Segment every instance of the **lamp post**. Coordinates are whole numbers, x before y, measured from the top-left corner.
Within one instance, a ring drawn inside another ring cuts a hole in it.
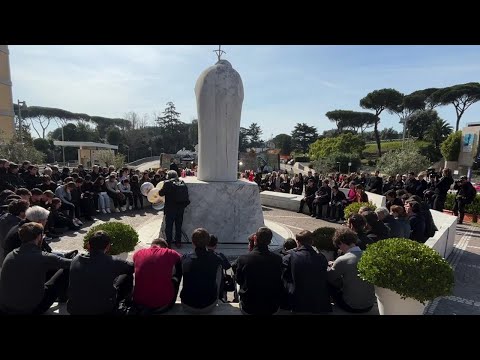
[[[338,171],[340,174],[340,164],[342,163],[338,162],[337,161],[338,167]]]
[[[129,160],[129,146],[127,145],[125,145],[125,147],[127,151],[127,163],[131,162]]]
[[[19,134],[20,143],[23,143],[22,132],[22,121],[21,112],[22,108],[25,109],[27,108],[27,105],[25,101],[23,101],[17,100],[18,110],[19,126],[19,130],[18,134]]]
[[[352,163],[350,161],[348,164],[348,174],[350,174],[350,171]]]

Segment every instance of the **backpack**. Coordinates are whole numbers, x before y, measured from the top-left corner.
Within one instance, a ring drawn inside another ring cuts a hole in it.
[[[186,207],[190,204],[189,196],[188,192],[188,188],[184,181],[180,180],[176,181],[172,181],[173,189],[175,196],[176,204]]]

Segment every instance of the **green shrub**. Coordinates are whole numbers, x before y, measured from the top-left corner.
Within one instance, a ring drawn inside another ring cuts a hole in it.
[[[446,161],[458,161],[459,154],[460,154],[462,138],[462,132],[458,130],[457,132],[451,133],[447,138],[441,145],[441,152]]]
[[[467,213],[479,215],[480,213],[480,194],[476,194],[475,198],[471,204],[466,205],[465,210]]]
[[[455,200],[456,194],[448,193],[447,194],[447,195],[444,207],[447,210],[453,211],[453,208],[455,204]]]
[[[446,296],[452,293],[454,282],[454,275],[451,266],[434,250],[425,245],[411,240],[399,238],[393,238],[379,241],[367,247],[358,264],[359,276],[364,280],[376,286],[386,288],[396,292],[403,298],[409,297],[424,303],[440,296]]]
[[[108,233],[111,239],[112,244],[109,253],[112,255],[116,255],[128,252],[133,251],[135,247],[139,241],[139,237],[137,232],[129,225],[124,224],[119,222],[109,222],[100,224],[91,228],[84,238],[84,248],[87,249],[87,245],[90,239],[96,231],[102,230]]]
[[[336,251],[335,247],[332,240],[335,233],[336,229],[332,227],[324,227],[316,229],[313,233],[314,237],[313,245],[319,250],[332,251]]]
[[[374,209],[376,209],[376,205],[370,201],[368,202],[359,203],[355,202],[347,206],[344,210],[345,219],[347,219],[353,214],[357,214],[360,208],[364,206],[368,206]]]

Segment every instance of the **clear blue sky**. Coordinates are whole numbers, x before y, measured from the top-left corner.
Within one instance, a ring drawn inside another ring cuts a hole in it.
[[[480,46],[293,46],[267,46],[225,45],[221,47],[228,53],[222,57],[229,60],[242,77],[245,93],[241,124],[246,127],[254,122],[260,124],[265,140],[280,133],[290,133],[297,122],[304,122],[317,128],[320,133],[335,126],[324,116],[327,111],[338,109],[362,111],[358,101],[373,89],[394,88],[406,94],[423,88],[447,86],[480,80]],[[174,102],[183,122],[188,122],[197,117],[194,90],[195,82],[202,71],[217,62],[213,51],[219,45],[167,46],[13,46],[9,47],[14,100],[24,100],[29,105],[52,107],[106,117],[122,117],[126,112],[134,111],[140,114],[163,111],[167,102]],[[468,123],[480,121],[480,102],[467,110],[462,119],[460,128]],[[401,131],[398,117],[383,112],[380,128],[391,127]],[[456,117],[454,107],[450,105],[438,109],[440,116],[454,126]]]

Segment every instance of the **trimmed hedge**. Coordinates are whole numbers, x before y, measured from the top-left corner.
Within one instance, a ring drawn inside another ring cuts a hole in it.
[[[139,237],[137,232],[129,225],[124,224],[119,222],[109,222],[100,224],[91,228],[84,238],[84,248],[87,249],[87,245],[90,239],[96,231],[104,230],[110,236],[112,244],[110,250],[109,255],[116,255],[128,252],[133,251],[135,247],[139,241]]]
[[[375,211],[376,207],[377,206],[370,201],[368,202],[359,203],[355,202],[347,206],[344,210],[345,219],[348,219],[352,214],[356,214],[358,213],[360,208],[366,206],[373,208]]]
[[[403,298],[409,297],[424,303],[433,300],[437,297],[451,295],[454,284],[454,275],[453,270],[446,260],[441,257],[436,251],[423,244],[408,239],[392,238],[370,244],[364,252],[358,264],[359,276],[364,280],[374,285],[395,291]]]

